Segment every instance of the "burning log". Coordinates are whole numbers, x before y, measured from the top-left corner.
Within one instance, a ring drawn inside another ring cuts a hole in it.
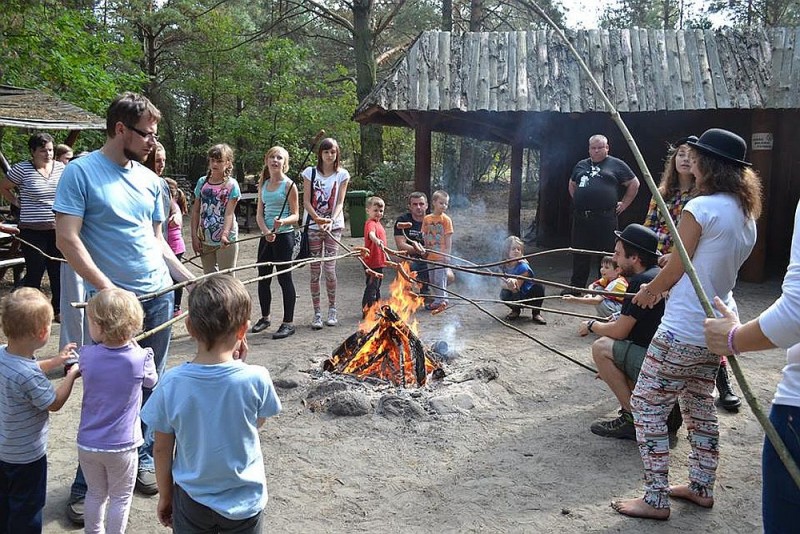
[[[385,380],[402,387],[424,386],[429,376],[439,380],[445,375],[436,354],[426,349],[417,335],[389,305],[383,305],[377,313],[378,321],[367,331],[358,331],[349,337],[333,351],[332,357],[323,363],[323,369],[330,372],[352,375],[361,378],[371,377]]]

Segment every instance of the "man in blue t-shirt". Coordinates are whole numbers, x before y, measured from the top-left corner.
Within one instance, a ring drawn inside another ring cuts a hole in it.
[[[115,99],[108,108],[106,117],[107,139],[102,148],[70,164],[58,184],[55,200],[57,246],[76,273],[84,279],[91,292],[118,286],[139,295],[162,290],[171,284],[170,273],[175,280],[188,280],[194,277],[179,261],[163,238],[161,228],[165,220],[160,178],[140,163],[156,145],[160,112],[146,97],[133,93],[125,93]],[[170,320],[173,310],[173,292],[141,303],[145,312],[145,332]],[[140,450],[136,488],[144,493],[153,494],[157,492],[152,455],[152,442],[148,437]],[[78,525],[83,523],[83,501],[86,491],[86,485],[79,467],[66,510],[70,520]],[[165,368],[171,330],[167,328],[142,340],[141,345],[152,348],[159,376]],[[143,404],[152,391],[144,389]]]
[[[624,161],[609,155],[609,146],[607,138],[602,135],[593,135],[589,140],[589,158],[579,161],[574,168],[569,183],[569,193],[573,200],[573,221],[571,246],[577,249],[609,251],[614,247],[613,233],[617,227],[617,216],[627,209],[636,196],[639,186],[639,181],[630,168]],[[570,285],[576,288],[585,288],[591,271],[592,255],[573,254],[573,267]],[[563,290],[562,294],[581,294],[576,290]],[[625,192],[621,200],[619,198],[619,188],[624,188]],[[598,273],[600,256],[597,256],[597,269]]]

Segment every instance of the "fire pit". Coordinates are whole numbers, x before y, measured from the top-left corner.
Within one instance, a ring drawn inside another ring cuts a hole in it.
[[[423,386],[429,378],[440,379],[445,376],[436,354],[425,347],[416,333],[418,326],[412,316],[424,300],[410,291],[410,284],[401,276],[397,276],[390,288],[391,297],[374,305],[367,311],[358,331],[346,339],[323,364],[323,370],[331,372],[351,375],[362,379],[369,378],[383,380],[402,387]]]

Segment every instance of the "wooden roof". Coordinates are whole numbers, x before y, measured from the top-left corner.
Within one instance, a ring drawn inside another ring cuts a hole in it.
[[[673,30],[639,29],[570,31],[567,35],[618,110],[622,112],[773,108],[800,108],[800,46],[800,27],[742,31],[728,28],[721,30]],[[360,104],[355,114],[355,121],[389,124],[409,123],[403,112],[542,112],[585,113],[605,110],[604,103],[565,45],[551,29],[538,31],[454,33],[433,31],[424,32],[387,75]]]
[[[60,129],[74,130],[93,129],[105,129],[106,125],[105,119],[62,100],[55,96],[32,89],[19,88],[0,84],[0,127],[7,126],[47,130]]]

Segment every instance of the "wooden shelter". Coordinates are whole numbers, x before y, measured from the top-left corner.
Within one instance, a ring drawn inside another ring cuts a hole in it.
[[[78,137],[80,130],[91,129],[106,129],[105,119],[82,109],[55,96],[37,90],[0,85],[0,128],[9,127],[27,128],[37,130],[70,130],[65,143],[72,145]],[[9,169],[8,162],[0,150],[0,168],[5,174]]]
[[[519,236],[523,149],[540,150],[538,225],[538,241],[545,247],[568,243],[571,220],[570,203],[567,186],[572,166],[587,155],[588,137],[599,132],[609,137],[612,154],[627,161],[635,169],[634,159],[600,97],[563,42],[551,29],[534,31],[477,33],[424,32],[357,109],[355,121],[414,128],[416,148],[415,188],[430,192],[431,131],[510,144],[513,150],[508,219],[508,231]],[[799,153],[791,147],[798,134],[800,99],[800,55],[794,45],[800,42],[800,29],[778,28],[767,30],[658,30],[654,29],[582,30],[567,35],[624,119],[644,156],[651,173],[658,181],[669,141],[717,126],[737,132],[749,142],[748,156],[762,177],[766,208],[759,223],[759,242],[742,275],[755,281],[762,278],[767,255],[784,261],[788,254],[794,208],[800,195]],[[642,187],[636,200],[620,219],[620,225],[643,220],[650,197],[647,187]]]

